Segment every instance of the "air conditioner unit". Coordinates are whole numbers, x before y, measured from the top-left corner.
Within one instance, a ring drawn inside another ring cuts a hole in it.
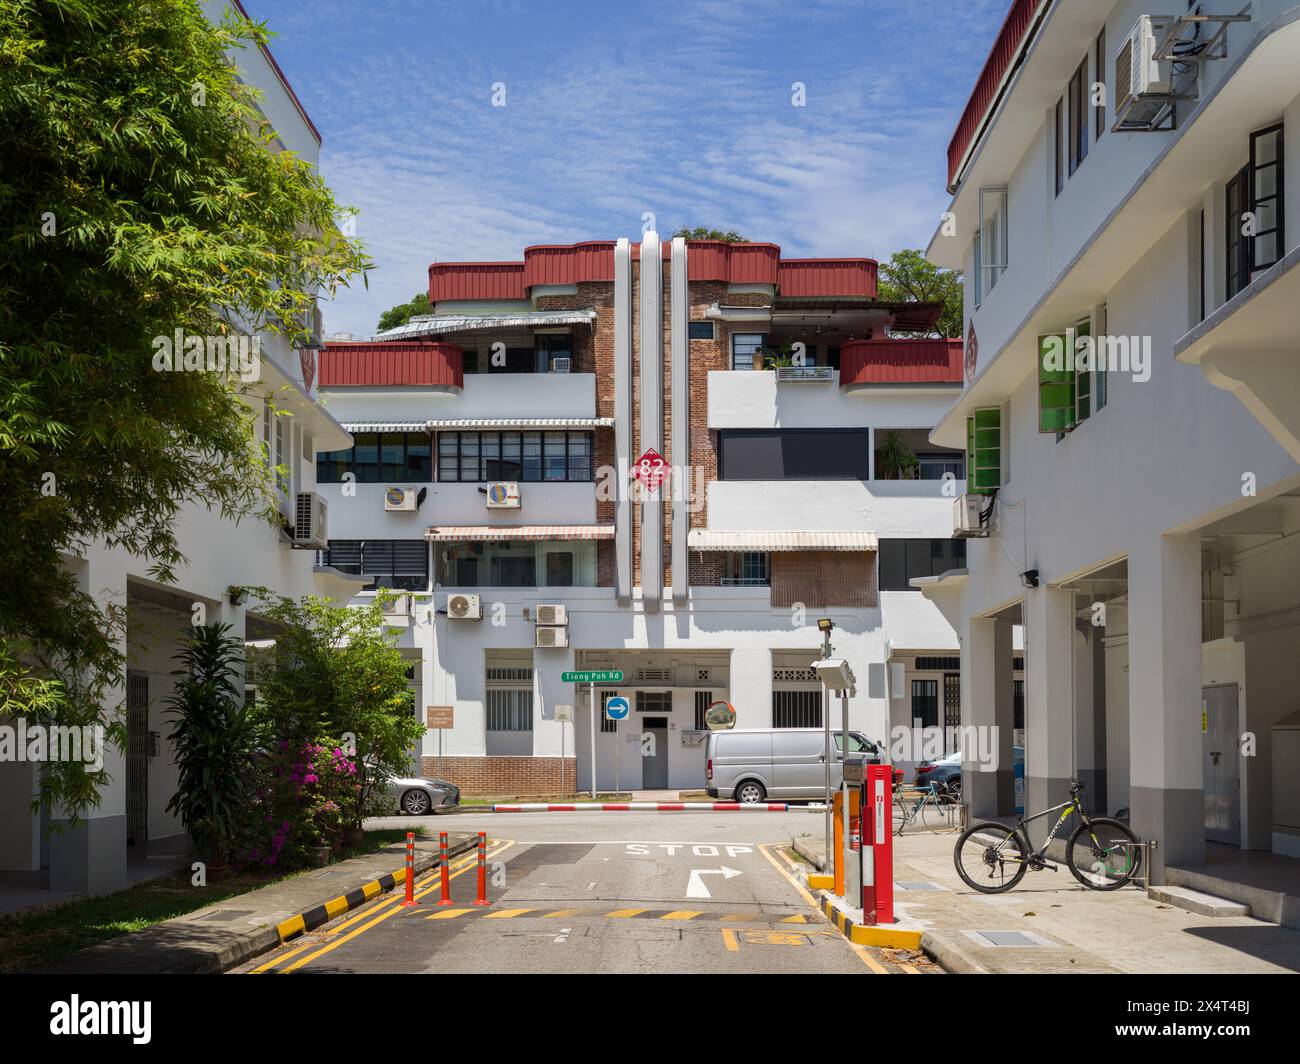
[[[390,487],[385,493],[384,502],[384,510],[391,512],[414,512],[418,509],[417,490],[413,488]]]
[[[539,604],[536,608],[536,625],[553,625],[562,626],[567,625],[567,611],[565,606],[561,604]]]
[[[447,616],[454,619],[481,620],[482,616],[482,603],[481,596],[474,594],[452,594],[447,597]]]
[[[1116,55],[1115,68],[1116,116],[1120,123],[1139,123],[1154,118],[1167,105],[1167,100],[1158,98],[1173,94],[1173,66],[1171,60],[1156,59],[1157,45],[1174,20],[1164,16],[1141,15]],[[1146,95],[1157,99],[1141,99]]]
[[[954,505],[954,537],[959,538],[975,538],[988,536],[990,531],[988,526],[981,523],[981,514],[987,503],[987,497],[968,493],[956,498]]]
[[[555,373],[569,373],[571,369],[571,357],[556,357],[551,360],[550,365],[550,372]]]
[[[563,626],[544,626],[540,625],[535,628],[535,648],[563,648],[568,646],[568,628]]]
[[[521,506],[518,482],[489,482],[486,486],[486,507],[490,509],[517,509]]]
[[[296,492],[293,519],[292,546],[296,549],[324,549],[328,548],[327,529],[327,506],[324,498],[314,492]]]

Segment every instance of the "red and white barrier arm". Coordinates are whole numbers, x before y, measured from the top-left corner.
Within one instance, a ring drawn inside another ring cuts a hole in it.
[[[587,803],[555,804],[541,803],[495,804],[490,807],[492,812],[505,813],[542,812],[642,811],[671,812],[698,810],[716,812],[771,811],[784,812],[789,810],[788,804],[783,802],[749,803],[727,802],[686,802],[666,803],[644,802],[627,802],[623,803]]]

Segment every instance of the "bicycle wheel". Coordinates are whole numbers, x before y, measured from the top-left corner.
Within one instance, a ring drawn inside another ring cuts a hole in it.
[[[1128,827],[1119,821],[1106,818],[1097,818],[1079,826],[1070,838],[1067,849],[1067,864],[1073,875],[1087,888],[1097,890],[1115,890],[1131,881],[1138,871],[1141,861],[1141,851],[1137,846],[1138,838]]]
[[[931,832],[950,830],[959,823],[959,806],[932,796],[921,806],[914,824],[915,829]]]
[[[1009,890],[1019,883],[1027,869],[1027,854],[1022,836],[1017,832],[1001,824],[993,822],[982,822],[972,826],[961,835],[954,848],[954,862],[957,873],[968,886],[979,892],[993,894]]]

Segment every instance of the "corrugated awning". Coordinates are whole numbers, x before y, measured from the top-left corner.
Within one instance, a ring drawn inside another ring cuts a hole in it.
[[[425,538],[435,541],[494,541],[517,540],[575,540],[608,539],[615,537],[614,525],[592,525],[588,526],[558,525],[553,526],[537,525],[501,525],[497,526],[439,526],[428,528]]]
[[[434,419],[415,421],[351,421],[342,423],[347,432],[408,432],[462,429],[571,429],[613,427],[614,418],[501,418],[479,419]]]
[[[794,551],[873,551],[877,549],[877,538],[874,533],[859,531],[731,531],[693,530],[688,533],[688,546],[690,550],[707,551],[740,550],[777,552]]]
[[[343,426],[349,433],[366,432],[384,433],[389,432],[407,432],[428,431],[428,421],[356,421],[354,422],[344,422]]]
[[[432,315],[413,318],[402,325],[375,335],[375,340],[396,340],[494,329],[591,324],[596,318],[596,310],[588,308],[580,310],[550,311],[524,311],[498,315]]]
[[[432,420],[427,422],[428,428],[436,430],[452,429],[537,428],[580,428],[613,427],[614,421],[613,417],[594,417],[590,418],[508,418],[486,419],[454,419]]]

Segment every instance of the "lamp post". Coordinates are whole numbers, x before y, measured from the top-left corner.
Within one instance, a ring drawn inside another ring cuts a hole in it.
[[[855,693],[855,677],[847,659],[826,657],[812,664],[828,695],[837,692],[841,695],[843,763],[847,767],[849,746],[848,709],[849,698]],[[845,889],[847,898],[849,879],[849,857],[851,849],[850,835],[848,782],[842,771],[843,862]],[[827,803],[830,804],[829,763],[829,725],[827,725]],[[834,839],[828,826],[827,855],[831,854]],[[829,717],[829,697],[827,703],[825,716]]]

